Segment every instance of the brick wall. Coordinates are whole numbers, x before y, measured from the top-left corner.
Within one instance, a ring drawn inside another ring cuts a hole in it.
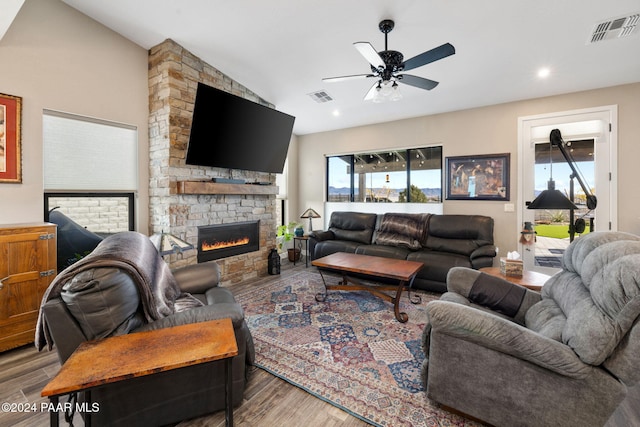
[[[169,232],[197,246],[197,226],[204,225],[260,220],[260,251],[217,260],[222,272],[222,283],[234,283],[267,274],[267,256],[270,248],[275,247],[276,200],[274,195],[184,195],[176,194],[176,182],[184,180],[209,180],[213,177],[229,177],[229,169],[192,166],[185,164],[185,160],[198,81],[264,105],[274,107],[243,86],[226,76],[171,40],[167,40],[149,51],[149,94],[150,114],[149,118],[150,170],[150,232]],[[269,181],[275,184],[275,175],[261,172],[233,170],[233,178],[243,178],[249,181]],[[196,263],[196,250],[166,257],[172,268]]]
[[[49,207],[58,207],[58,210],[82,226],[95,233],[115,233],[129,230],[129,202],[127,197],[49,197]]]

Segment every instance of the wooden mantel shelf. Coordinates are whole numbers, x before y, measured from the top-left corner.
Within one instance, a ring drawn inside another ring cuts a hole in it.
[[[278,187],[274,185],[233,184],[223,183],[216,183],[209,181],[177,181],[177,194],[197,195],[212,194],[234,194],[257,195],[276,195],[278,192]]]

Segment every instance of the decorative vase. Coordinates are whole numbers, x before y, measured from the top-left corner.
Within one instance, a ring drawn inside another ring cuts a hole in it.
[[[294,229],[294,233],[296,237],[302,237],[304,235],[304,231],[303,227],[299,226]]]
[[[288,258],[290,262],[296,262],[300,260],[301,253],[301,249],[299,248],[289,248],[288,251]]]

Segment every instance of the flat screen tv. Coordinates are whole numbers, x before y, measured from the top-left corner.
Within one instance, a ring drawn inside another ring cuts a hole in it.
[[[190,137],[186,159],[186,164],[274,173],[282,173],[292,132],[295,117],[286,114],[199,82],[196,95]]]

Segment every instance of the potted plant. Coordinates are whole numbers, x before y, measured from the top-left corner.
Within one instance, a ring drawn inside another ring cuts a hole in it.
[[[291,241],[295,235],[295,229],[300,225],[294,222],[290,222],[289,224],[277,226],[276,231],[276,241],[279,253],[282,253],[284,250],[286,248],[288,252],[288,258],[290,262],[299,261],[301,252],[300,248],[290,247],[292,248],[287,248],[287,242]]]

